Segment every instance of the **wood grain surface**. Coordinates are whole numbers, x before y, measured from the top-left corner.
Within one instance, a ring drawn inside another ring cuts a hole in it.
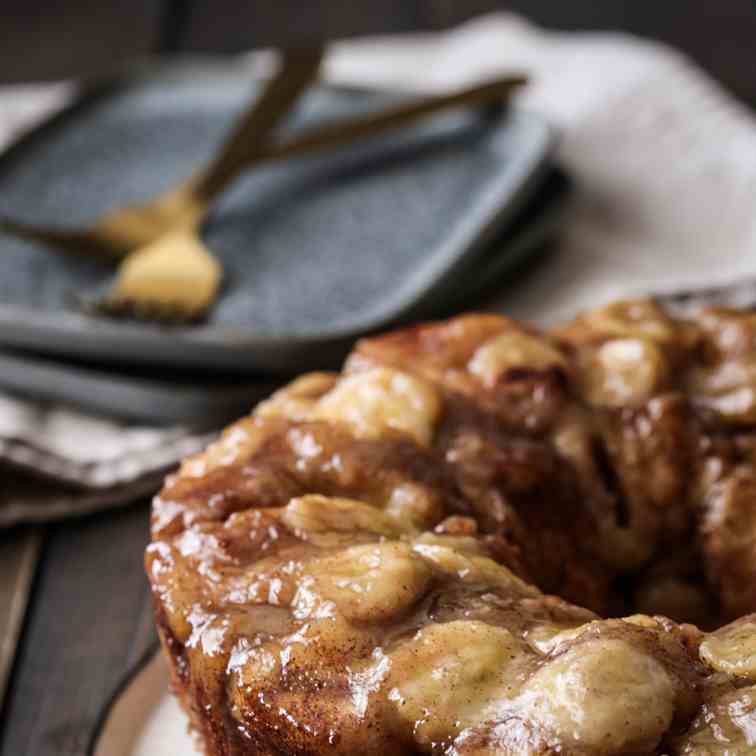
[[[81,756],[101,707],[122,676],[155,640],[148,589],[143,569],[143,551],[148,539],[148,508],[145,502],[134,507],[50,527],[40,563],[32,599],[3,714],[0,747],[1,756]]]
[[[2,709],[7,685],[13,665],[27,607],[29,600],[44,536],[44,530],[40,528],[20,528],[12,533],[4,533],[0,539],[0,709]]]

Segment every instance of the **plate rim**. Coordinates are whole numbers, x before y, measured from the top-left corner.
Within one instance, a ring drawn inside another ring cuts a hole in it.
[[[118,702],[123,695],[140,674],[162,653],[162,648],[159,640],[154,640],[142,653],[140,657],[123,674],[106,698],[95,719],[84,752],[84,756],[95,756],[100,740]]]
[[[426,284],[421,281],[405,287],[406,292],[378,310],[369,321],[359,322],[340,328],[303,333],[281,330],[257,335],[251,325],[204,325],[192,327],[147,327],[133,322],[95,319],[82,313],[59,310],[48,312],[24,305],[0,303],[0,344],[7,347],[33,350],[46,355],[74,357],[116,364],[195,367],[212,365],[218,368],[233,368],[238,374],[259,371],[287,372],[299,361],[315,367],[330,364],[341,357],[354,338],[404,320],[430,299]],[[508,122],[500,127],[503,131],[519,130],[520,144],[531,143],[527,155],[516,155],[505,174],[501,173],[483,188],[477,205],[452,229],[452,237],[430,256],[451,269],[463,263],[474,251],[475,244],[491,230],[503,227],[514,215],[551,164],[558,141],[558,130],[546,117],[527,109],[513,106],[506,110]],[[158,63],[115,78],[109,82],[86,91],[58,113],[21,136],[0,157],[0,170],[20,159],[29,148],[91,104],[140,84],[162,78],[182,80],[206,74],[249,72],[249,61],[242,57],[222,60],[210,56]],[[388,92],[376,88],[347,86],[322,80],[317,86],[327,90],[373,95]],[[423,269],[420,278],[433,274]],[[449,269],[441,277],[449,278]]]

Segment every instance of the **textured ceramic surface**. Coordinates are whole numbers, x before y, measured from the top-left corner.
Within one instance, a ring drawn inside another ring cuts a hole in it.
[[[71,260],[9,237],[0,238],[0,341],[12,345],[125,363],[167,363],[243,370],[300,368],[329,360],[345,339],[404,317],[432,314],[439,302],[433,293],[473,261],[484,240],[514,216],[541,181],[555,142],[553,132],[539,117],[514,110],[489,121],[469,114],[449,114],[395,134],[316,156],[264,167],[243,178],[224,196],[202,232],[208,244],[223,261],[227,274],[223,295],[207,324],[168,330],[129,323],[97,320],[79,313],[73,297],[104,290],[114,274],[94,264]],[[198,67],[165,69],[78,107],[18,145],[0,163],[0,212],[16,218],[61,226],[86,223],[111,208],[150,197],[189,173],[210,156],[237,114],[249,100],[256,85],[247,69],[227,63]],[[369,111],[397,97],[325,87],[312,90],[286,128],[291,131],[310,123]]]
[[[276,387],[280,380],[250,376],[214,376],[194,373],[190,370],[167,371],[158,367],[115,369],[19,352],[0,351],[0,387],[50,401],[60,401],[80,406],[86,410],[153,424],[176,423],[204,426],[226,422],[242,414]],[[555,172],[487,251],[482,252],[469,276],[459,275],[446,290],[437,293],[440,300],[448,300],[449,311],[491,293],[504,272],[529,259],[560,229],[568,190],[566,178]]]

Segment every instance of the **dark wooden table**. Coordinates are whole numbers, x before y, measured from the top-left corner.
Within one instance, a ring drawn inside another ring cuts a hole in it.
[[[155,640],[149,594],[143,567],[143,551],[148,539],[148,505],[145,501],[132,507],[47,528],[34,589],[3,715],[0,745],[1,756],[81,756],[101,707],[122,676]],[[9,539],[20,536],[15,530],[0,537],[0,550]]]
[[[142,553],[148,537],[148,506],[146,502],[124,510],[48,528],[22,641],[13,672],[10,691],[0,722],[0,756],[79,756],[104,700],[124,673],[154,640],[147,586],[142,567]],[[448,0],[414,0],[388,3],[388,10],[401,15],[396,25],[443,26],[475,11],[507,6],[535,17],[540,22],[563,28],[622,28],[662,39],[683,48],[746,102],[756,105],[756,5],[752,0],[670,0],[664,3],[628,3],[623,0],[577,0],[566,4],[545,0],[470,0],[464,4]],[[68,24],[78,19],[93,28],[79,46],[81,54],[107,56],[112,59],[133,52],[128,41],[139,32],[141,49],[153,49],[161,43],[177,49],[186,46],[215,48],[223,41],[238,45],[245,41],[228,34],[252,21],[264,24],[263,35],[279,36],[313,18],[303,2],[301,15],[293,17],[272,10],[264,18],[254,14],[258,4],[237,4],[237,13],[215,13],[216,4],[200,0],[182,5],[194,7],[193,16],[184,18],[182,28],[166,26],[168,18],[156,0],[142,0],[121,8],[120,4],[93,4],[87,0],[66,2]],[[13,17],[28,25],[37,50],[71,61],[70,53],[58,45],[68,36],[61,33],[59,19],[43,16],[29,0],[0,0],[4,23]],[[6,39],[0,51],[0,68],[11,78],[20,55],[28,53],[29,37]],[[125,15],[122,22],[105,19],[106,8]],[[13,531],[0,536],[0,550],[19,533]],[[49,26],[49,44],[42,44]],[[181,10],[182,2],[171,4]]]

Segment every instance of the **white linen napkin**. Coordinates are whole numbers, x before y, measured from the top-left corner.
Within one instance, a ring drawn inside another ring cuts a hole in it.
[[[693,290],[748,280],[756,274],[756,118],[684,56],[662,45],[615,33],[551,33],[536,28],[516,16],[497,14],[475,20],[451,32],[347,42],[335,45],[326,63],[326,77],[334,82],[435,91],[515,69],[533,77],[517,104],[543,113],[564,131],[559,157],[577,184],[564,231],[556,253],[485,306],[545,325],[568,317],[580,309],[632,294]],[[163,471],[208,440],[185,429],[140,428],[62,408],[0,394],[0,459],[56,480],[55,486],[37,481],[33,490],[26,479],[8,475],[0,506],[0,526],[29,519],[49,519],[125,503],[154,489]],[[0,149],[13,132],[66,101],[70,88],[0,91]],[[756,286],[745,283],[739,293],[747,301],[756,300]],[[70,486],[63,495],[57,480]]]
[[[559,157],[575,180],[577,187],[557,253],[530,276],[504,291],[493,306],[514,316],[545,324],[571,317],[577,310],[635,294],[661,293],[726,285],[756,275],[756,116],[691,61],[670,47],[621,33],[551,33],[507,13],[485,16],[446,34],[343,43],[328,60],[328,75],[338,81],[435,90],[516,69],[530,74],[532,82],[519,96],[518,105],[543,113],[564,132]]]

